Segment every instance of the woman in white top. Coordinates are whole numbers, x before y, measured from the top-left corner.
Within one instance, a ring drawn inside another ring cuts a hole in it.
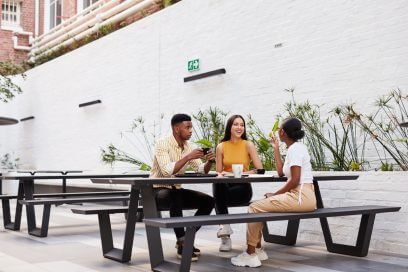
[[[314,211],[316,208],[316,200],[313,185],[313,179],[310,158],[306,146],[298,141],[304,137],[304,133],[301,122],[295,118],[287,118],[282,123],[278,133],[281,141],[285,143],[288,149],[284,164],[282,164],[278,139],[273,135],[270,142],[274,149],[277,171],[280,177],[285,175],[289,180],[275,193],[265,193],[265,199],[254,202],[249,206],[249,213],[276,212],[303,212]],[[262,250],[261,245],[263,222],[257,222],[255,223],[248,223],[247,228],[247,250],[241,254],[231,259],[233,265],[239,266],[260,267],[262,261],[268,258],[267,254]]]

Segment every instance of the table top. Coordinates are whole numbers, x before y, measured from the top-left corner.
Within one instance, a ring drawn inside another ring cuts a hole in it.
[[[65,175],[14,175],[0,176],[1,181],[2,180],[37,180],[42,179],[40,180],[55,179],[79,179],[102,178],[148,178],[150,174],[83,174],[79,175],[67,174]]]
[[[264,182],[286,182],[288,178],[283,177],[264,175],[251,175],[248,177],[236,178],[222,177],[224,178],[216,177],[208,177],[186,178],[179,178],[175,177],[171,178],[136,178],[126,179],[104,178],[101,179],[97,178],[92,178],[92,183],[109,184],[120,184],[141,185],[164,184],[168,185],[181,184],[200,184],[220,182],[223,183],[241,183]],[[354,180],[358,179],[359,175],[318,175],[313,178],[318,181],[343,180]]]
[[[18,170],[17,173],[28,173],[32,175],[34,175],[38,173],[62,173],[60,174],[65,175],[69,173],[83,173],[83,171],[81,170]]]
[[[0,117],[0,125],[10,125],[17,124],[18,122],[18,120],[16,119],[5,117]]]
[[[405,123],[400,123],[400,126],[403,127],[408,127],[408,122],[403,122]]]

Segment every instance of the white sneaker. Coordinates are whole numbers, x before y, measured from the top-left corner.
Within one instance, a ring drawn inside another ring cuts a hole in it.
[[[221,239],[221,243],[219,249],[220,252],[227,252],[231,251],[232,245],[231,246],[231,241],[230,237],[222,237]]]
[[[268,259],[268,256],[266,252],[261,248],[256,248],[255,251],[255,253],[258,257],[260,261],[264,261]]]
[[[245,267],[245,266],[253,268],[262,266],[261,265],[261,262],[257,254],[251,254],[251,255],[246,252],[244,252],[239,255],[235,257],[231,258],[231,263],[236,266]]]
[[[229,224],[225,225],[221,225],[217,233],[217,237],[219,238],[227,236],[231,236],[229,235],[233,234],[233,231]]]

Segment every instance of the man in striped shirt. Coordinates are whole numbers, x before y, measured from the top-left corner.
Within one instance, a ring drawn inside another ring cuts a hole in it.
[[[172,135],[160,140],[156,143],[153,164],[150,177],[155,178],[159,178],[170,177],[178,173],[184,173],[186,167],[190,166],[194,171],[208,173],[212,164],[215,160],[215,155],[211,150],[206,154],[200,149],[193,149],[189,141],[192,135],[192,124],[191,117],[185,114],[176,114],[171,118]],[[179,184],[174,185],[158,184],[154,186],[154,190],[158,207],[163,208],[169,208],[171,217],[179,217],[183,215],[182,212],[183,208],[197,208],[195,215],[209,215],[214,207],[214,199],[210,196],[201,192],[182,188]],[[185,228],[174,228],[177,239],[177,256],[181,259],[185,233]],[[197,261],[200,250],[194,247],[192,257],[192,261]],[[207,163],[203,163],[200,158],[207,158]]]

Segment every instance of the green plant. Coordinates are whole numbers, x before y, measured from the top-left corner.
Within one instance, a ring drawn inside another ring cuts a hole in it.
[[[274,158],[274,154],[273,149],[269,143],[267,137],[263,131],[256,123],[252,116],[253,115],[248,114],[247,119],[248,117],[247,126],[247,132],[248,140],[254,143],[261,161],[265,170],[272,170],[276,169]],[[251,164],[251,168],[253,167]]]
[[[212,142],[206,139],[202,139],[195,142],[195,143],[199,145],[204,148],[211,148],[213,147]]]
[[[325,170],[330,169],[347,171],[350,170],[363,170],[365,165],[369,163],[365,160],[365,145],[368,137],[367,133],[357,128],[348,118],[345,106],[339,106],[332,110],[330,115],[324,119],[320,115],[320,106],[311,104],[307,101],[299,104],[294,98],[294,89],[290,89],[292,96],[292,100],[285,105],[286,110],[290,116],[298,118],[303,124],[307,132],[305,137],[305,141],[311,153],[312,166],[316,170]],[[331,163],[328,162],[327,153],[331,154]]]
[[[408,120],[408,95],[404,95],[400,89],[393,90],[386,95],[379,98],[375,103],[376,109],[374,113],[369,115],[360,113],[351,105],[344,109],[349,119],[351,120],[364,131],[369,134],[379,157],[381,161],[382,168],[389,169],[388,165],[387,158],[382,158],[379,148],[383,149],[385,154],[389,157],[394,160],[401,170],[408,171],[408,131],[406,128],[402,128],[399,124]]]
[[[201,141],[205,140],[212,144],[212,147],[216,147],[220,142],[224,134],[227,112],[225,112],[216,107],[214,108],[210,107],[209,109],[205,110],[199,110],[197,114],[192,114],[193,118],[194,124],[193,128],[195,141]]]
[[[13,99],[14,98],[16,94],[18,94],[22,93],[22,89],[17,85],[14,83],[10,77],[11,76],[19,74],[21,75],[23,79],[25,78],[24,69],[22,66],[16,65],[10,62],[0,62],[0,101],[2,101],[6,103]]]
[[[19,158],[13,158],[13,156],[9,153],[5,153],[0,159],[0,168],[5,169],[16,169],[18,168]]]
[[[117,162],[123,162],[132,164],[138,166],[140,171],[141,170],[147,171],[151,169],[153,158],[153,148],[157,139],[160,135],[160,131],[156,130],[159,124],[155,122],[153,124],[153,131],[149,132],[146,130],[145,121],[141,116],[133,120],[130,130],[121,133],[121,138],[126,139],[135,150],[135,152],[129,153],[120,148],[110,143],[105,149],[101,149],[101,158],[103,162],[112,165]],[[163,120],[163,115],[161,115],[159,120]]]

